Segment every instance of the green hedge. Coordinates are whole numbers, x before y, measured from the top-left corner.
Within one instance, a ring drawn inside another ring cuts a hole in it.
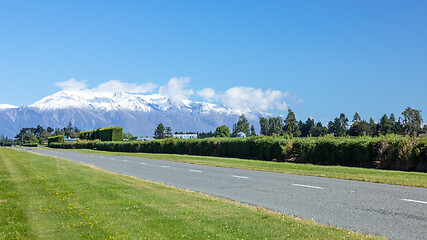
[[[358,137],[354,138],[346,137],[339,138],[331,137],[286,139],[279,137],[262,137],[234,138],[183,139],[167,139],[142,142],[142,141],[125,142],[121,141],[110,142],[94,141],[86,141],[67,143],[52,143],[50,147],[65,148],[78,148],[95,149],[109,151],[134,152],[184,154],[241,158],[271,161],[284,161],[300,163],[309,163],[323,165],[335,165],[399,170],[427,172],[427,137],[415,138],[398,136],[376,137]]]
[[[0,146],[12,146],[15,144],[12,142],[2,142],[4,143],[0,143]]]
[[[51,145],[51,143],[63,143],[65,142],[65,138],[64,135],[56,135],[58,136],[49,137],[48,140],[48,145]]]
[[[91,140],[112,141],[123,141],[123,128],[116,126],[117,127],[100,128],[95,130],[87,131],[83,131],[79,133],[79,138],[83,140]]]
[[[36,143],[25,143],[27,144],[23,144],[22,146],[27,147],[38,147],[38,144]]]

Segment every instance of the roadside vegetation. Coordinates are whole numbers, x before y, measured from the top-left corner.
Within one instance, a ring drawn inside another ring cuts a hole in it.
[[[38,155],[13,149],[0,148],[0,239],[170,239],[339,239],[381,239],[354,233],[348,230],[322,225],[309,220],[295,218],[234,202],[213,197],[109,172],[62,159]]]
[[[285,162],[278,162],[262,161],[234,158],[230,158],[173,154],[138,153],[105,151],[85,149],[66,149],[66,150],[75,152],[121,156],[130,156],[171,161],[182,162],[204,165],[253,170],[292,174],[324,177],[351,180],[390,184],[406,186],[422,187],[427,188],[427,173],[399,171],[373,169],[352,167],[334,166],[323,166],[311,164],[304,164]]]

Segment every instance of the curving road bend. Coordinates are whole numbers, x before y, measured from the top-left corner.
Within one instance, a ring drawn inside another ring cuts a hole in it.
[[[384,236],[390,239],[412,239],[427,240],[427,189],[421,188],[334,179],[246,170],[215,167],[126,156],[116,156],[93,154],[87,154],[58,150],[26,149],[31,152],[68,159],[73,161],[91,165],[115,172],[162,183],[262,207],[286,214],[315,220],[320,223],[349,229],[367,234]]]

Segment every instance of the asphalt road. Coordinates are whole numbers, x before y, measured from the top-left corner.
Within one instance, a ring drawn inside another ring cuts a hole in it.
[[[315,177],[225,168],[124,156],[114,156],[94,154],[85,154],[59,150],[42,150],[30,149],[31,152],[64,158],[77,162],[84,163],[115,172],[208,194],[266,208],[286,214],[315,220],[320,223],[351,229],[355,231],[367,234],[384,236],[391,239],[427,239],[427,189],[423,188],[409,187]]]

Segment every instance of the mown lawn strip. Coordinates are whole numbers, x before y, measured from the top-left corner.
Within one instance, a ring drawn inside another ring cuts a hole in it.
[[[281,239],[376,239],[369,236],[354,233],[348,230],[322,225],[309,220],[297,219],[281,214],[214,197],[110,172],[63,159],[39,155],[17,150],[0,148],[0,165],[6,174],[2,174],[2,182],[4,179],[15,183],[14,187],[8,187],[8,192],[18,197],[9,200],[28,217],[25,227],[9,233],[3,221],[0,230],[11,239],[18,238],[29,232],[21,239],[79,239],[83,238],[106,239]],[[5,161],[7,165],[14,165],[13,171],[14,177],[11,177],[11,168],[3,168]],[[0,202],[0,211],[4,207]]]

